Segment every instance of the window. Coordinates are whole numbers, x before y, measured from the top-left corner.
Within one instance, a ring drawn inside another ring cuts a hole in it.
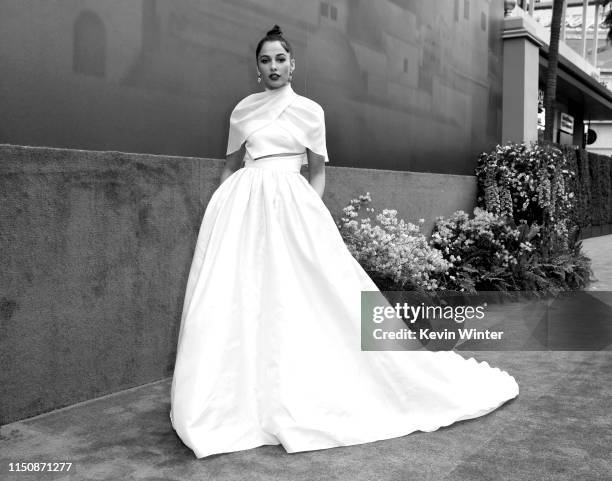
[[[485,13],[483,12],[481,12],[481,29],[484,31],[486,31],[487,17]]]
[[[337,7],[333,6],[331,6],[330,9],[330,18],[335,21],[337,20]]]
[[[459,5],[460,0],[455,0],[454,3],[454,19],[457,23],[459,20],[459,13],[460,3]]]
[[[326,17],[330,16],[329,15],[329,6],[327,3],[323,2],[322,2],[320,6],[321,7],[320,10],[321,16]]]
[[[331,18],[331,20],[336,21],[338,17],[338,12],[337,7],[336,7],[325,2],[321,2],[320,7],[320,12],[321,16],[329,18]]]
[[[464,0],[464,18],[469,20],[469,11],[470,5],[469,0]]]
[[[406,74],[408,71],[408,59],[406,58],[404,58],[403,65],[403,69]]]
[[[106,57],[106,33],[104,25],[99,16],[93,12],[89,11],[83,11],[77,18],[74,25],[73,38],[73,71],[82,74],[101,77],[105,77]]]

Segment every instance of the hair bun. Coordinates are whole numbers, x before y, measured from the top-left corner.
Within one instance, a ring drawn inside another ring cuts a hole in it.
[[[272,36],[282,36],[282,32],[279,26],[275,24],[271,30],[267,32],[267,35]]]

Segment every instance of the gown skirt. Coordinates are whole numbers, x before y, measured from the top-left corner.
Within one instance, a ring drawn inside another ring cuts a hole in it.
[[[244,166],[226,179],[211,196],[200,229],[186,287],[171,394],[170,420],[178,436],[199,457],[281,443],[288,453],[357,444],[402,436],[415,431],[433,431],[457,421],[483,416],[519,394],[517,381],[506,372],[450,351],[361,351],[361,290],[378,291],[377,287],[348,250],[326,205],[300,172],[302,155],[247,159]]]

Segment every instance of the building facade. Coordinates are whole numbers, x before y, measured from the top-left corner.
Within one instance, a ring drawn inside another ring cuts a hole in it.
[[[501,130],[503,4],[489,0],[440,0],[425,2],[418,0],[258,0],[107,0],[103,2],[89,0],[33,1],[5,0],[0,5],[0,59],[3,65],[0,87],[0,143],[224,158],[229,114],[239,99],[262,88],[256,82],[255,44],[277,22],[295,48],[297,67],[294,78],[294,90],[319,102],[326,112],[329,151],[333,165],[409,171],[472,175],[478,154],[500,142]]]

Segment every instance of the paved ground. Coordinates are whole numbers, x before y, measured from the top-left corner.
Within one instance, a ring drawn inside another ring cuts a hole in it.
[[[576,480],[611,480],[612,415],[610,409],[612,394],[612,354],[609,346],[600,351],[510,352],[477,352],[473,355],[513,374],[520,385],[520,396],[486,417],[455,424],[432,433],[416,433],[399,438],[356,446],[288,455],[281,446],[269,446],[197,460],[174,434],[168,419],[170,383],[168,379],[0,427],[0,479],[31,480],[82,479],[137,480],[348,480]],[[612,235],[584,240],[584,248],[593,261],[597,281],[588,288],[594,301],[603,300],[602,306],[612,306],[604,291],[612,289]],[[71,473],[10,473],[10,462],[72,461]],[[591,322],[577,313],[574,324]]]
[[[595,281],[586,290],[612,291],[612,235],[607,235],[583,240],[583,250],[591,259],[593,264]]]

